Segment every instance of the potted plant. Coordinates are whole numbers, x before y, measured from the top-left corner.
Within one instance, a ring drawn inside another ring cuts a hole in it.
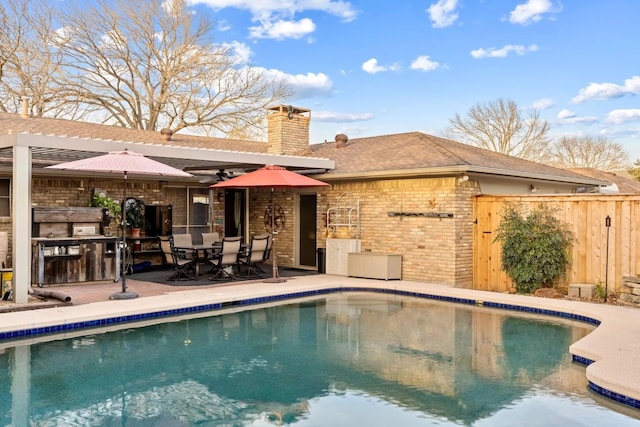
[[[90,206],[104,208],[108,210],[110,220],[108,224],[103,224],[103,233],[108,237],[111,233],[111,221],[115,219],[117,225],[119,224],[121,216],[121,206],[118,202],[107,196],[103,192],[99,193],[94,193],[91,200]]]
[[[141,228],[144,224],[144,216],[143,203],[136,199],[128,199],[126,205],[126,220],[130,228],[133,237],[139,237]]]

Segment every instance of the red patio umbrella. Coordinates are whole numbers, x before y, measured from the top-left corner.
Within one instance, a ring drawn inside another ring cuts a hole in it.
[[[212,188],[238,188],[261,187],[267,187],[271,188],[270,204],[271,218],[271,224],[270,231],[273,248],[275,248],[274,228],[275,212],[275,207],[273,204],[273,193],[275,188],[299,188],[329,186],[327,183],[290,171],[283,167],[272,165],[268,165],[254,171],[231,179],[227,181],[219,182],[210,186]],[[273,273],[272,278],[265,280],[265,282],[283,282],[286,280],[278,277],[277,262],[277,257],[274,250],[272,269]]]
[[[146,175],[180,177],[193,177],[188,173],[151,159],[141,154],[126,149],[122,151],[115,151],[99,156],[48,166],[48,168],[72,171],[99,172],[104,173],[120,173],[124,175],[123,208],[121,225],[122,229],[122,242],[120,246],[123,251],[125,246],[126,216],[126,206],[127,178],[128,173]],[[137,294],[133,292],[127,292],[126,282],[125,257],[121,256],[122,267],[121,271],[122,285],[122,291],[111,295],[110,299],[125,299],[136,298]]]

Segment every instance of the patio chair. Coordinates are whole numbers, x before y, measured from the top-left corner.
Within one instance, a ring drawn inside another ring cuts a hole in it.
[[[249,278],[252,274],[259,277],[263,277],[264,271],[260,268],[259,264],[263,262],[265,253],[267,249],[269,240],[269,235],[254,235],[251,239],[250,245],[247,252],[238,256],[238,268],[239,274],[242,274],[242,268],[246,266],[246,271],[245,275]]]
[[[159,241],[160,239],[160,245],[163,255],[163,265],[168,266],[173,266],[173,259],[171,247],[170,236],[160,236]]]
[[[241,248],[241,236],[237,236],[235,237],[225,237],[222,241],[220,251],[213,251],[208,261],[212,266],[213,276],[209,277],[209,280],[221,280],[225,279],[234,280],[234,268],[237,269],[238,263],[238,258]]]
[[[174,246],[179,248],[182,247],[189,247],[193,246],[192,235],[187,233],[188,234],[173,234],[171,237],[173,238]],[[194,258],[193,253],[189,252],[185,252],[185,256],[188,258]]]
[[[205,246],[213,246],[214,243],[217,243],[221,241],[221,238],[220,233],[216,232],[212,232],[210,233],[202,233],[202,244]]]
[[[194,280],[196,276],[197,259],[194,254],[184,250],[178,249],[175,244],[174,236],[170,236],[170,244],[173,268],[174,268],[174,273],[168,280],[178,281],[179,280]]]
[[[216,232],[210,232],[206,233],[201,233],[202,241],[202,246],[209,248],[204,250],[203,259],[204,263],[210,263],[211,256],[214,251],[214,245],[219,245],[222,239],[220,233]]]

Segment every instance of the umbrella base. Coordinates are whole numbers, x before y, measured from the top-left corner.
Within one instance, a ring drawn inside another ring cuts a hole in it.
[[[287,281],[287,279],[280,277],[272,277],[264,280],[263,279],[263,283],[282,283]]]
[[[126,291],[122,291],[120,292],[114,293],[109,296],[110,301],[111,300],[118,300],[133,299],[138,298],[138,294],[134,292]]]

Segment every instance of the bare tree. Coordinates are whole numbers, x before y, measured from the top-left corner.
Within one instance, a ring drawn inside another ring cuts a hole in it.
[[[211,39],[212,24],[203,14],[195,14],[187,8],[185,0],[153,0],[142,2],[123,0],[109,1],[101,0],[93,7],[66,13],[58,18],[65,24],[56,41],[57,48],[64,54],[64,72],[58,83],[64,90],[63,97],[67,106],[74,105],[91,119],[130,128],[152,130],[168,127],[175,131],[186,128],[209,133],[251,132],[264,114],[264,108],[291,95],[284,81],[272,81],[255,68],[237,62],[228,48],[214,45]]]
[[[567,136],[562,138],[553,145],[552,150],[551,162],[554,166],[566,168],[573,168],[588,167],[606,171],[619,170],[626,168],[628,166],[629,158],[622,145],[614,142],[604,137],[569,137]]]
[[[25,19],[28,9],[25,3],[14,0],[9,0],[0,4],[0,83],[3,83],[7,73],[6,69],[9,62],[13,60],[15,53],[22,43],[25,23]],[[3,102],[0,106],[1,111],[6,111]],[[4,84],[2,84],[3,96],[4,94]]]
[[[501,99],[484,104],[476,104],[469,111],[466,117],[462,117],[458,114],[450,121],[449,134],[461,142],[497,152],[534,161],[544,161],[548,156],[550,141],[547,137],[549,126],[547,122],[541,119],[537,110],[531,110],[525,115],[514,101]]]
[[[47,86],[51,81],[50,77],[55,71],[55,67],[52,62],[47,47],[49,30],[51,26],[51,10],[43,3],[37,0],[6,0],[0,4],[0,111],[7,112],[18,112],[21,108],[21,97],[26,96],[36,101],[38,105],[43,105],[42,99],[48,91]]]
[[[48,3],[37,0],[15,1],[27,6],[28,10],[22,21],[22,40],[7,63],[7,78],[2,82],[4,91],[7,96],[7,105],[11,105],[13,111],[21,110],[21,100],[24,96],[30,99],[28,113],[35,116],[39,116],[75,118],[72,106],[65,106],[64,101],[60,95],[60,89],[55,78],[61,71],[61,55],[53,47],[53,40],[55,36],[53,10]]]

